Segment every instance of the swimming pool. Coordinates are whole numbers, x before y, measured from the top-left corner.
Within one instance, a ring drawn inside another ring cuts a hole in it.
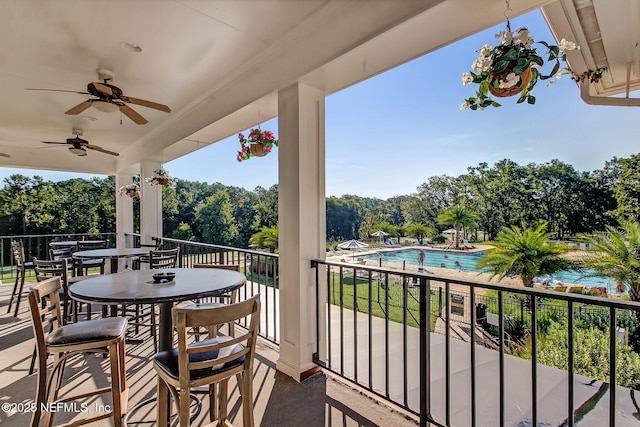
[[[438,267],[456,270],[463,270],[475,272],[483,272],[475,266],[478,261],[485,256],[485,252],[462,252],[435,250],[424,250],[425,256],[424,267]],[[603,277],[583,277],[584,273],[572,270],[555,273],[550,276],[551,279],[573,284],[582,284],[589,287],[600,286],[606,287],[610,293],[615,291],[615,284],[611,278]],[[409,265],[418,265],[418,261],[419,249],[401,249],[393,251],[387,251],[360,256],[368,260],[378,260],[381,258],[383,262],[403,263],[404,262]]]

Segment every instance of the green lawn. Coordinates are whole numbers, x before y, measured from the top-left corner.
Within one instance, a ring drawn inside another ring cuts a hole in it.
[[[373,279],[370,286],[367,279],[357,278],[355,287],[353,277],[343,276],[342,280],[343,284],[341,288],[339,274],[332,274],[328,297],[331,304],[340,305],[348,309],[353,309],[356,305],[358,312],[369,314],[370,309],[373,316],[384,318],[387,311],[389,320],[398,323],[404,323],[406,314],[406,322],[408,326],[419,327],[419,303],[412,290],[407,293],[406,301],[403,301],[403,288],[401,284],[392,282],[389,285],[389,290],[385,289],[385,283]],[[436,319],[435,314],[431,313],[430,330],[434,331]]]

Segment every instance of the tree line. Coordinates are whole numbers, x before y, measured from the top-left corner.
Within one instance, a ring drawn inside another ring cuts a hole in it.
[[[602,230],[624,218],[636,221],[640,220],[640,153],[626,158],[613,158],[598,170],[584,173],[557,159],[546,163],[521,165],[506,159],[491,166],[484,162],[467,168],[467,173],[456,177],[446,175],[429,177],[413,194],[395,196],[385,200],[354,195],[331,196],[326,199],[327,241],[334,242],[354,238],[367,238],[375,230],[384,230],[392,235],[437,238],[447,226],[437,218],[455,206],[461,206],[474,214],[475,226],[463,231],[472,237],[493,240],[502,228],[543,221],[548,224],[548,231],[558,238]],[[16,174],[4,179],[4,184],[0,191],[0,234],[22,234],[114,232],[115,228],[115,197],[125,197],[114,194],[114,177],[84,179],[78,178],[56,182],[46,181],[37,175],[32,178]],[[278,220],[278,187],[247,189],[217,183],[211,184],[178,179],[174,186],[163,188],[163,235],[188,240],[243,247],[248,247],[251,236],[265,227],[276,227]],[[134,223],[139,223],[138,203],[134,200]]]

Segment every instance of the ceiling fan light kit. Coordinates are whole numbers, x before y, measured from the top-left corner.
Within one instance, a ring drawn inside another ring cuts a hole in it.
[[[87,156],[86,150],[80,146],[71,146],[73,147],[69,147],[69,151],[78,156]]]
[[[113,113],[119,111],[120,107],[117,105],[113,103],[105,101],[99,100],[93,100],[91,103],[92,106],[98,110],[105,113]]]

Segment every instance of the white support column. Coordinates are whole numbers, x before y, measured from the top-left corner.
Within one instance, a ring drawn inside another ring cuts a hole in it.
[[[116,194],[115,198],[116,210],[116,248],[126,248],[125,233],[134,233],[133,216],[133,199],[126,196],[120,196],[117,192],[118,189],[123,186],[132,182],[131,176],[119,174],[115,176],[115,190]]]
[[[140,218],[141,244],[153,244],[152,237],[158,236],[162,236],[162,186],[157,185],[153,186],[145,182],[145,178],[153,175],[154,170],[160,168],[161,164],[156,162],[142,162],[141,167],[140,184],[141,188],[140,207]]]
[[[316,295],[314,270],[310,268],[310,259],[325,257],[326,223],[325,180],[325,93],[305,85],[297,83],[280,91],[278,103],[279,143],[279,266],[280,288],[280,351],[277,369],[298,381],[302,379],[304,373],[315,367],[311,357],[316,350]]]

